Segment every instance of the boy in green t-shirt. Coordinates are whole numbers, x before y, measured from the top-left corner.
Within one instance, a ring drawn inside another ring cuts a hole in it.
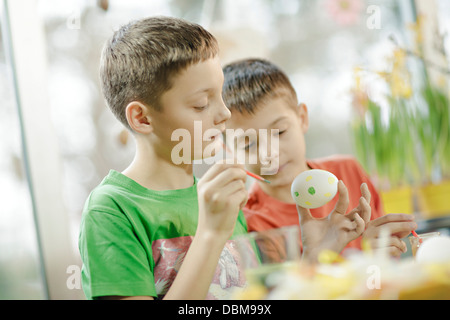
[[[246,175],[243,165],[219,163],[208,170],[199,182],[193,175],[192,160],[202,158],[204,150],[209,147],[209,157],[220,143],[219,135],[225,130],[225,122],[231,115],[222,100],[223,74],[218,56],[218,45],[216,39],[199,25],[178,19],[165,17],[154,17],[130,23],[116,32],[103,49],[100,72],[102,89],[108,105],[117,118],[131,131],[136,142],[135,160],[121,173],[113,170],[89,196],[84,208],[79,239],[79,247],[83,263],[82,274],[82,285],[87,298],[151,299],[156,298],[187,299],[225,298],[232,288],[243,286],[244,282],[235,246],[229,240],[231,236],[247,233],[246,224],[241,210],[247,200],[245,185]],[[183,149],[179,154],[173,152],[180,139],[173,138],[178,129],[189,134],[192,149]],[[201,123],[203,143],[198,148],[193,140],[197,134],[195,122]]]

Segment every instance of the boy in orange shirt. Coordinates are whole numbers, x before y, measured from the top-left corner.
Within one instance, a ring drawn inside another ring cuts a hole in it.
[[[231,118],[227,122],[227,129],[241,129],[241,136],[236,133],[236,140],[248,139],[243,145],[239,146],[249,159],[256,153],[259,157],[256,163],[246,165],[248,170],[261,175],[272,183],[257,181],[250,189],[249,198],[244,210],[249,232],[298,224],[300,220],[302,239],[306,239],[304,233],[309,231],[319,233],[320,228],[312,227],[322,219],[332,219],[330,213],[338,202],[338,196],[320,208],[310,210],[297,206],[291,196],[291,185],[295,177],[303,171],[311,169],[322,169],[333,173],[349,190],[348,204],[346,208],[356,208],[351,212],[358,211],[361,204],[360,189],[362,196],[370,202],[371,210],[370,222],[366,216],[366,229],[362,236],[348,243],[347,248],[361,248],[361,237],[365,238],[372,248],[376,248],[378,235],[382,227],[388,226],[391,233],[389,247],[391,256],[397,256],[406,251],[406,245],[401,239],[417,227],[413,215],[403,214],[393,214],[385,215],[379,195],[367,175],[355,159],[348,156],[333,156],[322,159],[306,159],[304,135],[308,128],[308,114],[306,105],[298,102],[296,93],[285,73],[269,61],[258,59],[246,59],[229,64],[223,68],[225,79],[223,89],[223,100],[231,112]],[[278,148],[269,151],[268,138],[250,137],[243,134],[247,129],[257,130],[278,130]],[[268,165],[276,170],[266,175],[261,169]],[[343,186],[339,186],[339,191],[341,194]],[[307,238],[312,239],[309,233]]]

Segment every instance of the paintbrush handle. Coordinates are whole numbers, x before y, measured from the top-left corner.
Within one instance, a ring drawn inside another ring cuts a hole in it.
[[[247,175],[248,175],[258,180],[263,181],[269,183],[271,182],[253,173],[246,170],[245,170]],[[225,143],[222,140],[223,149],[224,149],[226,153],[231,153],[231,152]]]

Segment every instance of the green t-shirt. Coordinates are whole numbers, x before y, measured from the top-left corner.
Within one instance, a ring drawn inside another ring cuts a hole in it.
[[[79,239],[79,248],[83,264],[82,271],[82,284],[86,297],[90,299],[101,296],[111,295],[126,296],[145,295],[162,298],[172,283],[195,234],[198,218],[197,179],[192,187],[183,189],[158,191],[147,189],[117,171],[111,170],[98,187],[94,189],[87,200],[83,211]],[[233,240],[228,240],[223,250],[207,298],[212,299],[228,298],[233,288],[244,286],[245,280]],[[247,227],[242,211],[238,215],[233,237],[247,233]]]

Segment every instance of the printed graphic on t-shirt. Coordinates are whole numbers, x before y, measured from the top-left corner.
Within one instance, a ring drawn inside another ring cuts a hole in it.
[[[192,236],[185,236],[176,238],[155,240],[152,244],[152,250],[155,263],[154,272],[155,284],[158,297],[162,298],[167,292],[175,278],[179,270],[193,238]],[[244,287],[245,283],[244,271],[241,265],[240,257],[236,247],[235,241],[229,240],[222,251],[214,277],[208,293],[207,299],[228,299],[236,287]]]

